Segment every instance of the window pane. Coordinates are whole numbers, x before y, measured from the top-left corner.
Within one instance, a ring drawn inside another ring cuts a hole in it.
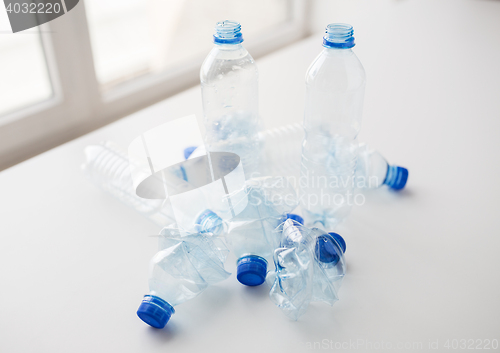
[[[230,0],[87,0],[85,4],[87,11],[90,33],[97,76],[99,81],[105,88],[143,74],[171,69],[189,60],[208,53],[212,45],[212,36],[215,23],[222,20],[231,19],[239,21],[242,25],[244,38],[251,38],[262,34],[274,26],[286,22],[289,18],[290,0],[256,0],[243,2]]]
[[[52,89],[38,29],[30,29],[25,31],[13,34],[4,32],[0,32],[0,115],[49,99],[52,95]]]

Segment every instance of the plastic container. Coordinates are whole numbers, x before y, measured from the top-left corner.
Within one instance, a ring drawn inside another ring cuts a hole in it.
[[[87,177],[97,186],[117,199],[128,206],[134,209],[160,226],[165,226],[176,222],[169,200],[151,199],[145,199],[137,196],[133,186],[131,170],[135,166],[130,164],[127,154],[118,147],[109,141],[99,145],[90,145],[84,149],[86,161],[82,168]],[[173,180],[178,180],[176,187],[180,187],[185,181],[183,178],[182,170],[179,169],[177,174],[173,176]]]
[[[281,236],[280,246],[274,251],[274,260],[276,271],[268,276],[268,280],[271,284],[270,298],[289,318],[296,320],[305,313],[310,302],[317,301],[325,302],[331,305],[338,300],[338,294],[346,269],[344,257],[346,246],[344,239],[336,233],[329,233],[317,228],[308,228],[293,220],[288,220],[276,230]]]
[[[211,236],[199,233],[181,236],[179,231],[173,228],[165,228],[160,235],[160,250],[150,261],[149,294],[145,295],[139,307],[137,314],[141,320],[155,328],[163,328],[175,312],[174,307],[199,295],[210,285],[217,283],[227,278],[231,274],[226,272],[223,265],[227,254],[216,244]]]
[[[169,199],[147,199],[137,196],[132,183],[131,170],[136,167],[130,163],[126,153],[112,143],[107,142],[99,145],[93,145],[85,147],[86,162],[82,168],[89,179],[96,185],[130,207],[134,209],[157,224],[163,227],[177,223]],[[192,226],[185,231],[194,232],[220,234],[224,231],[222,219],[214,212],[209,210],[204,210],[197,214],[192,221]],[[188,176],[182,166],[176,169],[172,168],[166,170],[173,174],[168,178],[169,188],[179,190],[188,188]]]
[[[304,218],[307,225],[315,225],[327,229],[332,228],[347,217],[353,203],[352,199],[358,142],[357,137],[360,132],[365,84],[365,70],[352,50],[354,45],[353,28],[348,24],[331,24],[327,26],[323,42],[324,49],[313,62],[306,73],[306,97],[304,119],[305,136],[302,148],[301,177],[301,202]]]
[[[223,21],[216,24],[213,39],[215,45],[206,58],[201,67],[200,75],[204,116],[203,120],[204,138],[207,148],[211,152],[232,152],[240,156],[247,180],[258,168],[261,145],[257,135],[261,127],[258,105],[258,71],[254,60],[242,44],[243,40],[240,24],[234,21]]]

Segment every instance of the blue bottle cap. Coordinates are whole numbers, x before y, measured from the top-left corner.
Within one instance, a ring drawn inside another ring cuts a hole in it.
[[[173,307],[168,303],[162,299],[156,296],[150,295],[145,295],[139,308],[137,311],[137,314],[141,320],[153,327],[160,329],[165,327],[171,316],[175,311]]]
[[[331,23],[326,28],[325,35],[323,38],[323,46],[327,48],[346,49],[351,48],[355,46],[355,39],[353,36],[353,28],[351,25],[342,23]]]
[[[339,234],[331,232],[327,234],[322,235],[317,238],[315,249],[316,257],[320,262],[326,263],[330,263],[333,265],[337,264],[346,249],[346,244],[343,238]],[[339,255],[338,251],[343,252]]]
[[[213,36],[214,40],[214,43],[219,44],[238,44],[244,41],[241,32],[241,25],[235,21],[226,20],[224,21],[216,23],[215,32]]]
[[[257,286],[262,284],[265,280],[267,272],[267,262],[264,258],[255,255],[251,255],[240,258],[237,263],[237,278],[240,283],[244,285],[251,286]]]
[[[191,155],[197,148],[197,146],[190,146],[184,149],[184,158],[187,160]]]
[[[407,182],[409,173],[407,169],[402,167],[396,166],[389,166],[384,184],[388,185],[391,188],[395,190],[399,190],[404,188]]]
[[[283,221],[287,221],[285,220],[290,219],[301,224],[302,226],[304,223],[304,221],[302,217],[296,214],[293,214],[290,213],[286,214],[283,220]]]

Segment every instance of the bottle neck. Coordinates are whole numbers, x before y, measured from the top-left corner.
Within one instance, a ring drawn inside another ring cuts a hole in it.
[[[239,50],[243,49],[243,47],[241,43],[233,44],[228,44],[214,43],[214,47],[220,50],[230,51],[233,50]]]
[[[354,53],[352,49],[353,48],[336,48],[324,47],[324,52],[325,52],[329,55],[343,55],[348,56],[353,54]]]

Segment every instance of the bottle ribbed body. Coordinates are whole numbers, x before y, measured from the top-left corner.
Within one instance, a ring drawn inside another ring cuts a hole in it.
[[[324,43],[325,48],[311,65],[306,74],[306,97],[304,117],[305,136],[302,147],[301,175],[300,184],[302,207],[306,224],[320,223],[325,229],[330,229],[346,218],[350,211],[353,201],[354,175],[356,168],[357,146],[358,148],[357,136],[360,131],[365,82],[365,75],[363,67],[351,48],[354,44],[352,36],[352,26],[349,33],[344,27],[340,27],[338,39],[341,43],[337,43],[336,28],[332,25],[328,25]]]
[[[84,166],[84,170],[89,179],[96,185],[116,198],[123,203],[139,212],[159,225],[164,226],[175,223],[175,218],[170,204],[167,200],[145,199],[138,196],[134,189],[131,172],[131,166],[127,154],[109,142],[108,142],[103,144],[87,146],[85,150],[86,158],[86,162]]]

